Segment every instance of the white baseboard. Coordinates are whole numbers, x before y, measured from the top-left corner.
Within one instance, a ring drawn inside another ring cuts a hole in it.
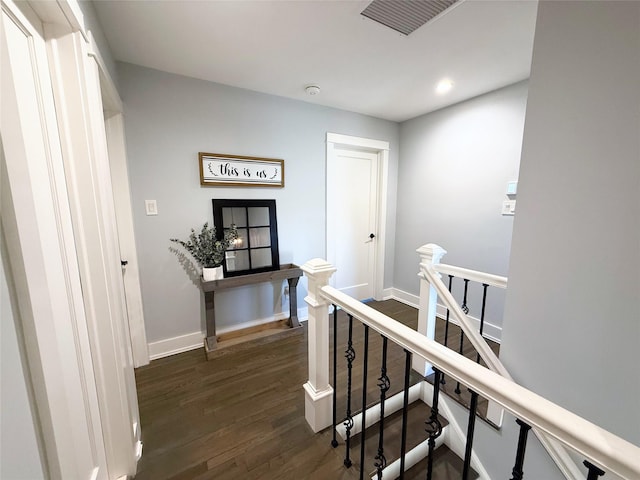
[[[148,343],[149,357],[151,361],[157,359],[203,347],[203,343],[206,333],[201,331],[191,333],[154,342]]]
[[[394,288],[386,289],[385,293],[388,289],[390,297],[386,299],[391,298],[415,308],[419,308],[419,296]],[[502,328],[488,321],[485,321],[484,326],[483,333],[485,337],[497,343],[501,343],[501,338]],[[436,311],[436,314],[439,318],[446,319],[446,307],[438,303]],[[468,316],[474,323],[479,331],[480,321],[478,318],[472,316]],[[449,318],[452,323],[457,325],[458,323],[454,318]]]
[[[485,320],[484,325],[483,332],[483,336],[488,339],[493,341],[499,344],[501,343],[501,336],[502,328]],[[446,307],[440,304],[437,305],[436,315],[440,318],[445,319],[446,317]],[[469,315],[468,314],[468,318],[475,324],[475,328],[479,331],[480,325],[480,319]],[[450,316],[451,323],[458,325],[457,320]]]
[[[419,296],[401,290],[396,288],[391,289],[392,298],[398,301],[407,305],[415,308],[419,308]]]
[[[200,331],[187,334],[149,343],[148,345],[150,361],[203,347],[203,342],[207,332]],[[280,312],[271,317],[249,321],[224,327],[218,328],[216,333],[220,335],[234,331],[288,318],[288,312]],[[298,308],[298,317],[299,321],[306,321],[308,318],[308,308]]]
[[[382,290],[382,297],[380,300],[384,301],[386,300],[393,299],[393,288],[387,288]]]

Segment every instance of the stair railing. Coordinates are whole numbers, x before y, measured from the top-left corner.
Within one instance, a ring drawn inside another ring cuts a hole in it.
[[[324,260],[315,259],[306,263],[302,268],[308,278],[308,295],[305,300],[309,306],[308,332],[309,344],[309,380],[305,385],[305,418],[315,433],[332,425],[334,411],[332,403],[333,389],[329,382],[329,305],[336,305],[349,316],[349,323],[356,319],[367,328],[382,335],[384,347],[390,341],[402,347],[407,355],[417,356],[432,365],[437,373],[444,373],[490,401],[496,402],[519,420],[521,430],[512,480],[521,479],[527,430],[531,428],[542,433],[542,437],[566,446],[586,459],[584,463],[588,470],[588,480],[594,480],[608,471],[628,480],[640,478],[640,448],[517,384],[513,380],[468,359],[328,285],[328,281],[335,269]],[[383,364],[378,384],[383,405],[388,381],[385,377],[385,356],[383,351]],[[382,469],[386,464],[381,441],[377,458],[377,477],[382,479]],[[440,430],[437,419],[432,427],[436,434],[429,437],[430,444]],[[349,416],[345,421],[351,429],[354,420]],[[434,403],[438,404],[435,393],[440,382],[434,384]],[[363,419],[361,427],[367,426]],[[464,322],[463,315],[458,320]]]
[[[417,250],[421,258],[419,275],[421,279],[419,324],[418,330],[433,339],[435,329],[435,308],[438,298],[442,301],[448,312],[458,324],[464,334],[476,350],[489,369],[507,379],[513,380],[510,374],[479,332],[475,327],[474,323],[458,303],[442,280],[440,273],[453,273],[466,278],[472,278],[477,281],[493,283],[497,286],[503,284],[506,289],[507,279],[505,278],[443,264],[439,262],[447,252],[441,247],[435,244],[427,244]],[[549,454],[565,477],[572,480],[582,479],[582,473],[565,448],[544,433],[534,428],[533,430],[542,445]],[[503,411],[493,402],[489,401],[487,418],[494,423],[501,426]],[[426,325],[425,330],[421,330],[421,325]],[[423,308],[423,303],[427,303],[427,308]],[[429,368],[427,363],[424,368]]]

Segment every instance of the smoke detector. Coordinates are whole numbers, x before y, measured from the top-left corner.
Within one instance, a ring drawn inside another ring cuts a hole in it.
[[[312,85],[307,85],[305,88],[306,93],[311,96],[314,96],[320,93],[320,87],[317,85]]]

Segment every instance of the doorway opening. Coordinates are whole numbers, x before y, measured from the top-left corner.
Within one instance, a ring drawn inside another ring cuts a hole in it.
[[[371,299],[381,300],[383,296],[384,267],[387,211],[388,168],[389,142],[332,133],[327,133],[327,174],[326,207],[327,221],[326,256],[328,261],[338,269],[331,281],[332,286],[360,300]]]

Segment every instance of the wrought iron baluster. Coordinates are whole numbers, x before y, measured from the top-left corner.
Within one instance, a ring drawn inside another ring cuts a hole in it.
[[[463,302],[461,308],[466,315],[469,311],[467,304],[467,298],[469,279],[464,279],[464,289]],[[461,355],[463,354],[464,338],[464,334],[461,325],[460,329],[460,333],[459,354]],[[459,394],[461,393],[459,380],[456,385],[455,393]]]
[[[586,459],[583,463],[587,468],[589,470],[588,475],[586,480],[597,480],[598,477],[602,476],[606,473],[605,472],[588,461]]]
[[[512,476],[511,480],[523,480],[523,467],[526,448],[527,438],[528,433],[531,427],[520,419],[516,419],[516,423],[520,426],[519,438],[518,443],[515,463],[512,472]]]
[[[487,294],[488,284],[482,283],[483,289],[483,294],[481,312],[480,324],[480,328],[479,332],[482,337],[483,333],[485,318],[486,298]],[[480,355],[478,352],[476,362],[479,363],[480,359]]]
[[[367,400],[368,354],[369,326],[364,324],[364,342],[363,365],[363,389],[362,393],[361,438],[360,463],[360,480],[364,480],[365,441],[366,419]]]
[[[353,362],[356,356],[353,346],[353,319],[352,315],[348,315],[348,337],[347,348],[345,351],[345,357],[347,361],[347,394],[346,417],[344,423],[343,423],[346,429],[345,450],[345,455],[344,464],[348,469],[352,464],[350,457],[350,433],[354,424],[351,409],[352,383],[352,370]]]
[[[450,310],[447,308],[446,312],[445,327],[444,342],[444,346],[447,347],[448,342],[448,338],[450,318]],[[449,292],[451,292],[452,286],[453,275],[448,275],[449,279],[448,288]],[[441,382],[443,385],[446,383],[445,379],[445,375],[444,374],[440,377],[442,377]]]
[[[378,386],[380,390],[380,409],[379,436],[378,449],[374,465],[376,469],[378,479],[382,479],[382,471],[386,466],[387,461],[384,455],[384,413],[386,394],[390,387],[390,381],[387,375],[387,351],[388,339],[382,335],[383,342],[382,349],[382,354],[381,375],[378,380]]]
[[[478,398],[478,394],[470,389],[471,395],[471,401],[469,409],[469,413],[466,445],[462,480],[467,480],[469,477],[473,444]]]
[[[444,346],[446,347],[448,343],[449,324],[450,320],[450,311],[447,307],[446,312],[445,325]],[[452,286],[452,281],[454,277],[453,275],[448,275],[449,279],[448,288],[449,292],[451,292]]]
[[[406,448],[407,432],[408,421],[407,416],[408,412],[409,394],[410,381],[411,363],[412,353],[405,349],[405,361],[404,392],[403,403],[402,426],[401,446],[400,457],[400,474],[399,479],[404,480]]]
[[[440,389],[440,379],[442,372],[436,368],[434,368],[435,375],[433,387],[433,397],[432,401],[431,414],[429,418],[426,422],[427,428],[424,430],[429,434],[428,443],[428,455],[427,459],[428,463],[427,468],[427,480],[432,480],[433,472],[433,456],[435,449],[435,442],[442,432],[442,426],[438,418],[438,405]]]
[[[333,303],[333,397],[332,401],[333,405],[332,424],[332,437],[331,446],[335,449],[338,445],[336,435],[337,415],[336,417],[337,407],[337,306]]]

